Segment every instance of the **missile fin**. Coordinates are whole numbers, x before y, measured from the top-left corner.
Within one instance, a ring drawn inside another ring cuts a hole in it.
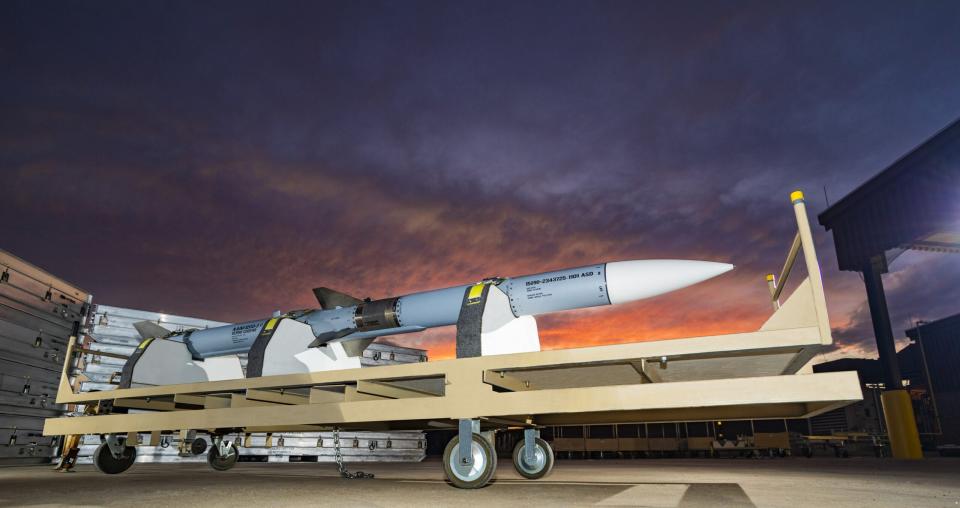
[[[332,289],[325,287],[320,287],[312,289],[322,309],[333,309],[337,307],[348,307],[360,304],[362,300]]]
[[[376,338],[375,336],[371,338],[352,340],[347,340],[341,341],[343,347],[348,356],[361,356],[363,352]]]
[[[145,339],[150,338],[161,338],[169,335],[173,332],[152,321],[143,321],[132,324],[140,336]]]
[[[342,330],[322,333],[316,337],[316,339],[309,344],[308,348],[318,347],[330,341],[344,337],[354,332],[354,329],[344,329]]]

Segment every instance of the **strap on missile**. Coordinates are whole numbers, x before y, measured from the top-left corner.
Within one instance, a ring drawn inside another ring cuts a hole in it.
[[[154,340],[154,338],[147,338],[142,340],[131,356],[127,360],[122,368],[120,382],[118,388],[130,388],[131,386],[134,369],[137,363],[148,347]]]
[[[138,346],[122,366],[118,389],[131,388],[132,381],[135,367],[147,349],[155,339],[153,338],[146,338],[140,342]],[[101,406],[103,413],[126,413],[128,408],[113,408],[113,401],[102,401]]]
[[[266,350],[267,346],[278,328],[278,324],[285,316],[270,318],[264,325],[248,352],[248,361],[246,371],[246,378],[261,377]]]
[[[456,358],[463,358],[478,357],[482,355],[481,342],[482,319],[490,286],[499,284],[503,279],[494,277],[486,279],[469,287],[465,290],[456,327],[457,331],[456,340]]]

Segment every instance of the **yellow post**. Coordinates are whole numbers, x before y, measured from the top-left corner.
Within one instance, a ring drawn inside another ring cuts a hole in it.
[[[767,274],[766,279],[771,296],[772,305],[775,312],[777,310],[781,307],[780,306],[779,300],[775,297],[777,288],[776,277],[774,274]]]
[[[881,397],[887,431],[893,457],[899,459],[922,459],[923,455],[916,425],[912,403],[908,391],[900,389],[886,391],[882,393]]]
[[[823,344],[832,344],[831,329],[827,311],[821,273],[815,250],[815,246],[805,206],[804,194],[797,190],[791,193],[790,198],[794,208],[798,229],[798,235],[804,256],[809,279],[813,292],[814,306],[816,311],[818,323]],[[785,275],[781,275],[781,280],[775,282],[782,286],[785,282]]]

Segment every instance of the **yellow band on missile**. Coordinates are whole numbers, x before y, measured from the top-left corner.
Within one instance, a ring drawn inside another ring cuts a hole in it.
[[[775,275],[773,274],[767,274],[766,276],[766,280],[771,282],[775,280]]]
[[[485,285],[484,283],[479,283],[472,286],[469,291],[467,298],[467,305],[478,303],[482,296],[483,289]]]
[[[271,318],[267,323],[265,327],[266,332],[267,331],[272,330],[276,324],[278,320],[278,318]]]
[[[803,191],[797,190],[793,192],[790,195],[791,202],[795,203],[799,201],[803,201],[804,199]]]
[[[146,348],[149,344],[151,342],[155,339],[152,338],[148,338],[144,340],[139,344],[138,349],[142,349]]]

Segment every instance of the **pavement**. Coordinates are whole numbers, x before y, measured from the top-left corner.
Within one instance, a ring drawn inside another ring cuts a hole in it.
[[[50,467],[0,467],[0,506],[126,506],[170,508],[236,506],[278,507],[293,506],[411,506],[420,508],[434,506],[631,506],[664,507],[786,507],[809,506],[838,508],[860,506],[960,507],[960,458],[934,458],[913,462],[868,458],[797,458],[777,459],[716,459],[558,460],[552,474],[537,481],[523,480],[502,457],[495,482],[479,490],[458,490],[446,482],[437,458],[418,463],[372,463],[348,465],[377,475],[374,479],[345,480],[338,477],[332,463],[240,463],[230,471],[216,473],[204,464],[136,464],[124,474],[110,476],[99,473],[91,466],[78,465],[74,473],[54,473]]]

